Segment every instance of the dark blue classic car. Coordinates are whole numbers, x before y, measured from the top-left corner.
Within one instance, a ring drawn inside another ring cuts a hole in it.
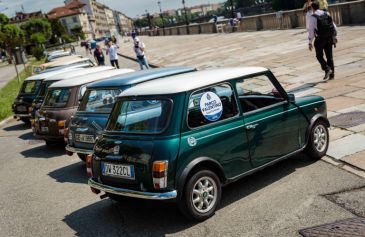
[[[147,81],[174,75],[196,71],[196,69],[191,67],[168,67],[163,68],[140,71],[123,75],[115,76],[111,78],[89,84],[76,113],[72,118],[68,128],[65,133],[67,140],[66,150],[68,155],[71,155],[76,152],[81,160],[85,161],[87,155],[92,153],[96,138],[103,132],[117,96],[123,91],[137,84]]]

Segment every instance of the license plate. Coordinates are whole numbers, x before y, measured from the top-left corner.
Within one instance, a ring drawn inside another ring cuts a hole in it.
[[[95,135],[79,134],[75,134],[75,140],[79,142],[90,143],[95,143],[94,136]]]
[[[106,163],[102,163],[102,174],[106,176],[111,176],[124,178],[131,179],[135,179],[134,166],[130,165],[125,165]]]
[[[17,106],[17,111],[22,112],[26,112],[27,110],[26,106]]]
[[[49,130],[48,127],[41,127],[41,132],[45,132],[46,133],[47,131],[47,134]]]

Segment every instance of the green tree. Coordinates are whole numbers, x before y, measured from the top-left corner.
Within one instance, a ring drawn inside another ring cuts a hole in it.
[[[300,0],[271,0],[272,5],[273,9],[277,11],[282,10],[290,10],[295,9],[302,8],[305,2],[306,1]]]
[[[78,40],[78,38],[79,38],[83,40],[85,39],[85,35],[83,31],[81,26],[76,26],[78,27],[73,27],[75,28],[71,29],[72,35],[74,39]]]
[[[21,25],[21,28],[24,32],[26,37],[27,43],[39,45],[46,43],[51,38],[52,34],[52,30],[50,22],[46,19],[42,19],[32,19]]]
[[[9,24],[9,20],[5,15],[0,13],[0,48],[1,48],[5,49],[8,55],[12,55],[12,51],[13,49],[22,45],[24,38],[24,34],[22,30],[17,26],[14,24]]]
[[[50,39],[49,38],[49,43],[52,44],[58,44],[59,42],[59,38],[65,39],[61,36],[68,35],[68,33],[64,25],[57,19],[54,19],[49,21],[51,25],[52,35]]]

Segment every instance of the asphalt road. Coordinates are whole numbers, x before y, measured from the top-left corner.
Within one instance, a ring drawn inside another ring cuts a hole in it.
[[[188,222],[183,218],[174,204],[149,201],[129,200],[124,203],[118,203],[109,199],[100,200],[98,196],[92,193],[86,183],[85,165],[75,156],[66,156],[62,146],[47,148],[43,142],[33,138],[31,130],[19,122],[13,120],[0,129],[0,236],[167,236],[281,236],[298,236],[297,229],[330,222],[363,213],[354,211],[350,207],[359,208],[359,203],[354,206],[354,200],[358,200],[365,192],[357,192],[353,196],[351,190],[362,190],[365,185],[365,180],[343,170],[322,161],[314,161],[304,156],[297,156],[243,179],[224,188],[221,207],[212,218],[202,223]],[[341,206],[334,203],[335,199],[341,199]],[[324,194],[336,193],[336,197]]]
[[[12,65],[1,65],[0,68],[0,89],[3,87],[11,80],[17,75],[15,69],[14,65],[10,64]],[[20,73],[24,68],[24,66],[22,65],[17,65],[18,72]]]

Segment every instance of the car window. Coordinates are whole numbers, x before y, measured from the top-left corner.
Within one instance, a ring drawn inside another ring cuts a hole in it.
[[[167,127],[169,119],[171,115],[172,103],[170,100],[134,100],[132,101],[119,101],[114,108],[107,127],[107,130],[111,131],[115,131],[127,133],[158,133],[163,131]]]
[[[21,93],[32,94],[34,94],[37,90],[39,87],[41,83],[41,81],[37,80],[39,81],[25,81],[21,91]]]
[[[38,95],[38,96],[42,97],[45,96],[49,86],[56,81],[45,81],[41,83],[40,89]]]
[[[190,97],[188,107],[188,125],[191,129],[219,121],[221,121],[233,117],[238,114],[237,105],[234,94],[232,88],[229,84],[225,83],[217,85],[201,90],[194,92]]]
[[[267,75],[261,75],[242,79],[237,81],[236,86],[237,92],[242,110],[245,113],[250,112],[269,106],[279,103],[285,100],[284,98],[270,80]]]
[[[64,107],[66,106],[69,99],[70,97],[71,91],[72,90],[64,88],[66,89],[55,89],[49,90],[47,94],[44,102],[44,106],[49,107]]]
[[[96,90],[87,90],[80,104],[79,111],[93,113],[110,113],[113,107],[115,100],[115,99],[121,92],[121,90],[117,89],[100,89]]]

